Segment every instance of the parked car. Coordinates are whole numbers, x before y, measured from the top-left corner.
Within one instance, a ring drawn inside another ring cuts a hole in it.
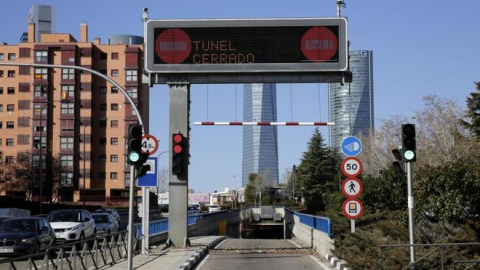
[[[197,207],[198,211],[201,212],[201,208],[200,204],[191,204],[191,206]]]
[[[187,214],[190,215],[198,215],[200,213],[199,209],[195,206],[188,206],[187,210]]]
[[[0,256],[15,255],[36,254],[46,250],[54,246],[56,241],[56,236],[54,231],[47,220],[45,218],[37,217],[20,217],[16,218],[10,218],[2,220],[0,224],[0,238],[1,242],[0,247]]]
[[[58,210],[50,213],[48,217],[48,221],[49,221],[56,234],[57,244],[63,244],[67,242],[72,242],[82,240],[86,238],[91,238],[95,237],[96,231],[95,226],[95,222],[90,213],[86,210]]]
[[[97,237],[98,236],[108,235],[112,233],[118,232],[119,228],[119,225],[117,221],[111,214],[107,213],[93,213],[92,216],[95,221],[95,225],[97,233]]]
[[[160,207],[161,211],[164,212],[169,212],[169,204],[161,204]]]
[[[210,206],[209,207],[209,213],[217,212],[221,211],[221,207],[218,205],[212,205]]]
[[[103,209],[98,209],[94,212],[97,213],[108,213],[112,215],[115,220],[119,223],[120,223],[120,216],[117,210],[118,209],[110,208],[101,208]]]

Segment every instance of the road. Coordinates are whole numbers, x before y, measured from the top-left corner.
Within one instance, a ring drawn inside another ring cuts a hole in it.
[[[222,269],[231,269],[239,270],[243,269],[250,270],[257,269],[280,270],[303,269],[329,269],[316,252],[308,248],[302,247],[293,241],[289,240],[272,240],[250,239],[227,239],[214,249],[210,250],[209,254],[196,269],[199,270]]]

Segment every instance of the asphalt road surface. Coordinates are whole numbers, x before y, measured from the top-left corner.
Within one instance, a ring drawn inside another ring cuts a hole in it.
[[[280,270],[305,269],[331,269],[323,267],[325,264],[317,253],[309,248],[303,247],[290,240],[273,240],[251,239],[228,239],[209,252],[211,253],[204,259],[196,269],[199,270],[224,269],[240,270],[244,269],[249,270],[257,269]]]

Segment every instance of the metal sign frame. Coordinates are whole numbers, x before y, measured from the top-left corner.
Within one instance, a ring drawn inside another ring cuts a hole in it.
[[[349,72],[348,57],[347,22],[346,18],[282,18],[260,19],[207,19],[185,20],[149,20],[146,24],[145,68],[148,73],[152,73],[152,83],[165,83],[179,81],[187,81],[191,83],[230,83],[235,82],[240,83],[273,82],[281,83],[285,82],[298,83],[351,81],[351,73]],[[235,28],[240,27],[244,28],[267,27],[315,27],[318,26],[338,26],[338,62],[273,63],[247,63],[225,64],[154,64],[155,50],[155,28],[181,29],[198,28]]]

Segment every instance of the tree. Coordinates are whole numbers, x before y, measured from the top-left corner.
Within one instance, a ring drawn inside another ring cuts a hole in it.
[[[255,204],[256,200],[257,193],[260,179],[256,173],[251,173],[247,176],[249,180],[245,188],[245,197],[246,203],[250,204],[251,205]]]
[[[323,138],[317,127],[308,145],[308,151],[304,153],[300,164],[297,171],[298,184],[302,191],[306,206],[309,212],[323,211],[328,203],[325,195],[338,189],[335,179],[340,166],[339,165],[339,156],[324,144]]]
[[[472,92],[469,98],[468,96],[466,100],[467,106],[467,116],[466,114],[467,119],[462,119],[461,122],[462,125],[469,130],[470,134],[480,141],[480,82],[474,82],[476,88],[476,92]]]

